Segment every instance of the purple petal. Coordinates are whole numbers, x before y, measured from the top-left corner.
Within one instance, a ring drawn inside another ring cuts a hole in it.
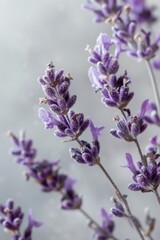
[[[98,72],[94,67],[90,67],[88,73],[88,75],[92,85],[92,87],[101,88],[103,86],[100,79],[100,74]]]
[[[129,189],[133,191],[137,191],[141,190],[141,186],[138,184],[130,184],[128,187]]]
[[[40,108],[38,112],[39,118],[41,119],[44,124],[46,129],[49,128],[53,128],[56,124],[57,123],[56,118],[55,120],[51,113],[47,111],[43,108]]]
[[[104,126],[100,127],[95,127],[91,119],[89,122],[89,124],[90,130],[94,141],[98,140],[98,138],[101,134],[101,132],[105,127]]]
[[[101,46],[102,45],[104,49],[108,50],[109,48],[112,44],[110,37],[108,35],[104,33],[100,33],[99,37],[98,37],[96,42],[98,46]]]
[[[28,220],[29,228],[32,229],[32,227],[39,227],[43,225],[43,223],[39,222],[34,219],[32,210],[30,208],[28,215]]]
[[[108,224],[109,223],[111,218],[111,214],[109,214],[103,207],[101,210],[101,215],[107,226]]]
[[[136,174],[137,170],[133,162],[133,161],[132,157],[130,153],[127,153],[125,154],[128,165],[127,165],[123,167],[128,167],[133,174]]]
[[[141,106],[141,110],[139,114],[140,115],[138,116],[143,118],[148,108],[149,100],[147,99],[148,100],[144,100]]]
[[[69,177],[67,177],[65,181],[64,187],[66,190],[70,190],[73,189],[73,185],[78,181],[75,179],[73,179]]]

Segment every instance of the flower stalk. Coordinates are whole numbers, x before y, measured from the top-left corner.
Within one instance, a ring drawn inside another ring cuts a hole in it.
[[[147,69],[150,79],[152,87],[155,100],[157,107],[159,115],[160,113],[160,97],[159,93],[158,88],[155,77],[151,64],[149,60],[147,60],[145,61]]]

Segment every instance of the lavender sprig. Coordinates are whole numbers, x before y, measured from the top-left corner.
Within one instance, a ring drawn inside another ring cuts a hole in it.
[[[0,223],[4,229],[4,231],[12,235],[12,240],[31,240],[32,238],[32,234],[33,228],[37,227],[36,228],[41,226],[42,224],[34,219],[32,211],[30,210],[28,214],[28,224],[22,234],[21,231],[21,227],[23,220],[24,214],[21,209],[21,207],[14,207],[14,201],[10,199],[8,199],[5,205],[1,204],[0,205]]]
[[[96,128],[93,124],[91,120],[90,122],[88,122],[90,126],[90,130],[92,134],[93,140],[93,146],[91,145],[87,142],[79,139],[79,135],[76,134],[70,138],[75,141],[80,145],[80,149],[76,148],[71,148],[70,153],[71,151],[71,156],[79,163],[86,163],[89,165],[98,165],[109,181],[117,193],[120,200],[124,205],[128,214],[128,215],[141,239],[144,240],[144,238],[135,219],[132,214],[126,199],[123,198],[123,196],[118,188],[110,176],[104,168],[100,162],[99,152],[100,150],[100,145],[98,139],[100,131],[104,128]],[[98,48],[100,49],[95,48],[98,52],[96,53],[102,53],[103,55],[103,48],[107,50],[107,52],[111,43],[105,35],[101,35],[98,41],[102,42],[102,48]],[[62,115],[63,119],[57,119],[61,121],[63,127],[64,123],[64,118],[67,124],[69,120],[68,116],[68,112],[64,112],[60,115]],[[46,117],[43,117],[42,111],[40,108],[39,115],[40,117],[46,126]],[[65,131],[66,127],[66,126],[61,129],[60,129],[64,135],[62,135],[62,137],[66,137],[67,132]],[[53,123],[53,127],[55,125],[59,128],[58,124],[56,123],[55,118],[51,118],[54,116],[50,117],[50,118]],[[48,102],[48,103],[50,107],[50,101],[49,101],[48,100],[49,96],[45,93],[46,97],[46,103]],[[49,67],[49,72],[51,67],[52,72],[53,70],[53,66],[50,67],[50,65],[51,64],[47,65],[47,70]],[[57,88],[59,84],[57,80],[56,85]],[[57,99],[57,95],[52,97]],[[107,57],[106,59],[106,63],[108,62]],[[53,108],[52,111],[56,113]],[[64,79],[63,75],[62,74],[62,79]],[[43,85],[42,81],[39,82]],[[42,79],[46,78],[44,76]],[[117,69],[115,68],[110,68],[113,69]],[[71,109],[68,111],[72,111]],[[49,113],[47,113],[48,117]],[[113,58],[108,58],[111,59]],[[110,64],[110,59],[109,62]],[[108,63],[106,66],[107,67]]]
[[[119,68],[119,62],[118,60],[121,49],[120,50],[118,46],[116,46],[114,42],[108,35],[101,33],[97,39],[96,44],[93,50],[89,49],[90,54],[89,61],[91,63],[95,66],[90,68],[88,73],[92,86],[96,88],[96,91],[100,90],[102,94],[102,101],[106,106],[115,107],[119,109],[122,109],[126,107],[133,97],[134,93],[129,91],[129,84],[131,83],[130,79],[127,74],[127,72],[120,76],[116,76]],[[115,51],[114,55],[110,54],[110,48],[113,44],[115,47]]]
[[[151,192],[151,191],[154,192],[158,187],[160,183],[160,164],[155,161],[155,158],[151,158],[153,157],[150,155],[148,155],[147,162],[148,163],[147,166],[145,166],[140,162],[138,160],[137,164],[137,168],[134,164],[131,154],[127,153],[126,152],[126,157],[128,165],[127,166],[133,174],[133,180],[135,183],[129,185],[129,189],[134,191]]]

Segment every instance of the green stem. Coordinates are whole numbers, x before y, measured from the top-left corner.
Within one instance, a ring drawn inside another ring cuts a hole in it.
[[[153,191],[160,206],[160,196],[157,190],[155,190]]]
[[[149,60],[146,60],[146,64],[150,79],[153,91],[154,96],[158,111],[160,114],[160,97],[159,93],[158,88],[155,77],[152,67]]]
[[[143,164],[143,165],[147,167],[147,163],[145,157],[143,155],[142,151],[140,147],[140,145],[137,139],[134,141],[137,147],[141,160]]]

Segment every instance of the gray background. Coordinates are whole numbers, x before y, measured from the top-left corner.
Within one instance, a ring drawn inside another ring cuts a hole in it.
[[[16,165],[13,158],[8,153],[12,143],[5,133],[10,129],[17,134],[22,129],[26,129],[27,137],[34,139],[34,145],[38,150],[37,159],[41,160],[45,158],[52,160],[62,159],[61,165],[64,171],[74,178],[78,178],[77,189],[84,201],[84,207],[97,221],[101,221],[99,211],[102,206],[108,209],[112,206],[110,198],[113,194],[112,189],[98,168],[78,165],[70,159],[68,149],[73,143],[61,143],[61,139],[54,137],[52,130],[45,130],[37,115],[39,106],[38,100],[43,94],[36,78],[44,73],[46,64],[52,60],[58,69],[64,68],[66,73],[71,72],[74,79],[70,92],[78,94],[78,99],[75,110],[91,117],[96,124],[106,126],[101,138],[101,154],[102,162],[120,187],[124,193],[129,194],[128,200],[134,213],[139,215],[140,219],[144,222],[144,207],[151,207],[153,216],[159,216],[158,206],[153,195],[129,192],[126,187],[131,181],[129,171],[120,167],[125,163],[124,152],[132,152],[134,158],[138,160],[138,154],[135,146],[113,138],[109,134],[109,129],[114,126],[112,118],[118,111],[104,107],[100,101],[100,95],[94,93],[94,89],[91,88],[87,73],[89,66],[87,62],[88,53],[84,51],[87,44],[94,47],[96,39],[100,32],[110,32],[109,27],[102,24],[93,24],[92,19],[92,14],[81,9],[83,0],[0,0],[0,67],[1,84],[0,91],[1,112],[0,117],[0,202],[4,203],[8,197],[14,199],[17,205],[21,205],[27,214],[28,209],[32,208],[37,219],[45,223],[43,227],[34,231],[34,239],[60,240],[83,239],[91,239],[92,232],[86,227],[87,220],[78,212],[66,212],[60,210],[59,197],[56,193],[42,194],[38,185],[32,181],[26,182],[23,176],[24,167]],[[136,93],[134,99],[130,105],[135,114],[139,111],[139,107],[143,99],[153,99],[148,77],[144,63],[138,63],[133,59],[123,56],[121,60],[121,74],[126,68],[133,81],[132,88]],[[116,236],[123,240],[128,236],[132,240],[139,239],[129,226],[127,222],[117,219]],[[144,150],[150,136],[157,133],[157,129],[152,127],[139,138]],[[0,239],[7,240],[11,237],[0,229]],[[158,240],[160,235],[159,222],[157,223],[154,237]],[[159,24],[154,28],[158,32]],[[90,138],[89,132],[84,137]]]

